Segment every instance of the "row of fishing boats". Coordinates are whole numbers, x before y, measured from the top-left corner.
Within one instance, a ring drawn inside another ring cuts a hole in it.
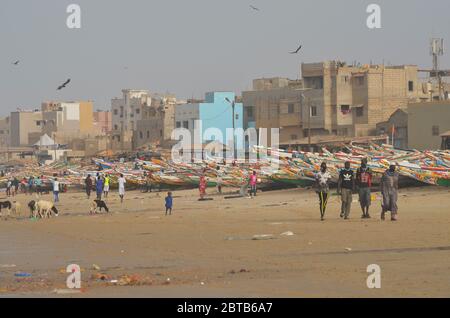
[[[86,175],[108,174],[111,178],[111,187],[116,187],[119,175],[123,174],[127,180],[127,186],[136,187],[147,185],[157,186],[161,188],[193,188],[199,186],[200,176],[205,176],[208,186],[212,187],[220,184],[225,187],[239,187],[244,184],[248,183],[249,175],[256,171],[260,188],[308,187],[313,184],[315,174],[319,169],[321,163],[325,161],[332,176],[332,182],[337,182],[339,171],[343,168],[346,161],[350,162],[352,168],[356,170],[360,165],[362,159],[367,158],[369,167],[373,173],[374,184],[378,184],[382,175],[390,164],[395,164],[401,177],[401,184],[412,183],[450,187],[450,151],[424,151],[395,149],[388,145],[378,145],[374,143],[363,145],[347,144],[340,152],[330,152],[324,147],[320,153],[290,151],[259,147],[253,147],[252,152],[254,160],[239,160],[230,162],[218,157],[207,157],[200,161],[176,163],[169,159],[136,160],[132,162],[110,162],[104,159],[93,159],[91,165],[85,166],[73,166],[57,163],[51,166],[35,168],[27,167],[16,172],[15,176],[25,177],[43,175],[45,180],[49,180],[55,176],[59,177],[60,182],[72,187],[83,186]],[[0,183],[4,182],[9,176],[0,179]]]

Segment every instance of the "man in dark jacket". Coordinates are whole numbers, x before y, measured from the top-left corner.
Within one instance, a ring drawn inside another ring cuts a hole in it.
[[[90,200],[90,196],[93,185],[93,183],[90,173],[85,180],[85,188],[88,200],[89,198]]]

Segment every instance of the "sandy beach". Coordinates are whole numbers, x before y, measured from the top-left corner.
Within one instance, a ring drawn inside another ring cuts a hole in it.
[[[15,198],[22,204],[22,217],[0,221],[0,297],[265,297],[450,297],[450,192],[449,188],[423,187],[400,190],[398,222],[380,221],[380,201],[373,202],[370,220],[362,220],[359,205],[355,194],[350,221],[339,219],[340,201],[337,196],[331,197],[325,222],[320,222],[316,195],[312,190],[296,189],[259,193],[255,199],[240,198],[227,200],[213,193],[215,189],[208,189],[212,201],[199,202],[197,190],[175,191],[173,216],[164,216],[164,193],[127,192],[124,204],[120,204],[117,193],[111,193],[108,203],[112,213],[88,216],[90,202],[83,193],[66,193],[61,195],[60,216],[47,220],[28,220],[27,202],[33,198],[22,194]],[[66,294],[66,267],[69,263],[81,265],[82,290],[75,294]],[[366,284],[367,268],[371,263],[381,266],[382,289],[369,289]],[[17,272],[28,272],[32,277],[22,278],[14,277]],[[255,240],[255,235],[271,235],[259,240]],[[52,200],[48,194],[45,199]]]

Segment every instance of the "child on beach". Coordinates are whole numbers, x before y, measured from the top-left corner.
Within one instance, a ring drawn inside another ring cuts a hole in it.
[[[250,193],[251,197],[256,197],[257,189],[257,176],[256,171],[253,171],[252,175],[250,177],[250,185],[251,189]]]
[[[172,215],[173,200],[172,196],[172,192],[168,192],[168,194],[166,198],[165,199],[166,214],[165,215],[167,216],[169,212],[169,215]]]

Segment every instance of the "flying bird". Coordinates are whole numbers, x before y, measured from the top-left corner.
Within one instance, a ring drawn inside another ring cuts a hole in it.
[[[17,66],[20,62],[20,60],[18,60],[12,63],[12,64]]]
[[[71,81],[71,79],[68,79],[67,81],[62,84],[62,85],[57,88],[57,90],[60,90],[66,87]]]
[[[260,9],[252,5],[250,5],[250,8],[256,11],[260,11]]]
[[[291,54],[296,54],[301,50],[302,46],[301,44],[297,49],[298,50],[296,50],[292,52],[289,53]]]

